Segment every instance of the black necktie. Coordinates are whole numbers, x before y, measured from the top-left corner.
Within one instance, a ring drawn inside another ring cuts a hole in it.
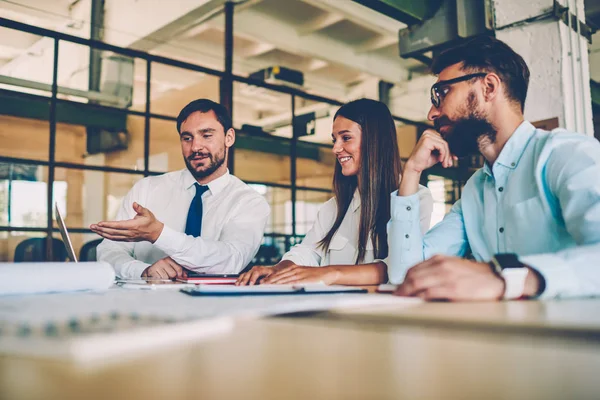
[[[207,185],[200,185],[197,183],[195,183],[196,192],[195,196],[192,201],[188,212],[185,232],[187,235],[191,235],[195,237],[199,237],[201,233],[203,210],[202,198],[202,194],[209,189]]]

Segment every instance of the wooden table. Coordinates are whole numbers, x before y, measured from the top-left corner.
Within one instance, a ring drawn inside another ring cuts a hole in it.
[[[520,301],[498,302],[460,303],[439,302],[425,303],[412,307],[380,307],[376,310],[344,310],[320,314],[318,317],[341,322],[354,322],[359,324],[408,325],[428,326],[449,329],[482,329],[530,334],[581,337],[600,341],[600,298],[591,299],[554,300],[550,301]]]
[[[444,314],[446,320],[481,321],[547,321],[572,320],[575,327],[586,320],[584,314],[595,315],[594,303],[583,302],[581,314],[572,315],[576,305],[528,302],[518,310],[530,310],[524,315],[514,316],[507,311],[511,306],[507,304],[450,304],[430,303],[396,313],[392,310],[361,312],[356,315],[388,315],[389,323],[372,323],[349,313],[290,318],[284,317],[240,322],[232,333],[198,343],[182,344],[179,348],[166,352],[158,348],[155,354],[111,364],[81,366],[64,363],[0,356],[0,399],[165,399],[188,398],[219,399],[542,399],[600,399],[600,344],[593,336],[533,335],[527,330],[493,330],[464,325],[462,330],[442,323],[402,323],[402,315],[422,316],[421,321],[432,321]]]

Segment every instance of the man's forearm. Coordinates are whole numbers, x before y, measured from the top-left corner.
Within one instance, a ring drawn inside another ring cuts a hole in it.
[[[150,264],[137,260],[132,256],[129,248],[133,245],[129,243],[120,243],[105,240],[97,246],[97,260],[108,262],[115,270],[116,275],[121,278],[139,278],[142,273]]]
[[[179,264],[188,269],[199,272],[217,271],[221,273],[237,273],[245,267],[251,260],[260,242],[260,238],[247,236],[243,238],[239,238],[234,235],[223,235],[220,240],[211,240],[200,237],[193,237],[165,226],[160,236],[154,245],[161,250]]]

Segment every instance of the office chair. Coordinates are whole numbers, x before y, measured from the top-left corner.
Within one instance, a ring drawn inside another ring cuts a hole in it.
[[[81,247],[79,255],[79,261],[97,261],[97,256],[96,252],[97,246],[101,243],[103,239],[97,239],[87,242]]]
[[[47,242],[46,238],[28,238],[19,243],[15,249],[14,262],[33,262],[46,261],[45,257],[46,257]],[[53,261],[65,261],[67,258],[67,252],[63,242],[57,238],[52,238]]]
[[[240,273],[244,273],[249,271],[253,266],[258,265],[275,265],[281,260],[282,256],[276,246],[270,245],[261,245],[257,253],[253,259]]]
[[[261,245],[253,261],[254,265],[273,265],[280,261],[282,255],[276,247],[272,245]]]

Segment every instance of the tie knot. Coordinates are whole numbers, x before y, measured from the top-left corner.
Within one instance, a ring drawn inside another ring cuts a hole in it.
[[[208,185],[201,185],[197,183],[195,183],[196,191],[196,195],[194,196],[200,196],[209,189]]]

